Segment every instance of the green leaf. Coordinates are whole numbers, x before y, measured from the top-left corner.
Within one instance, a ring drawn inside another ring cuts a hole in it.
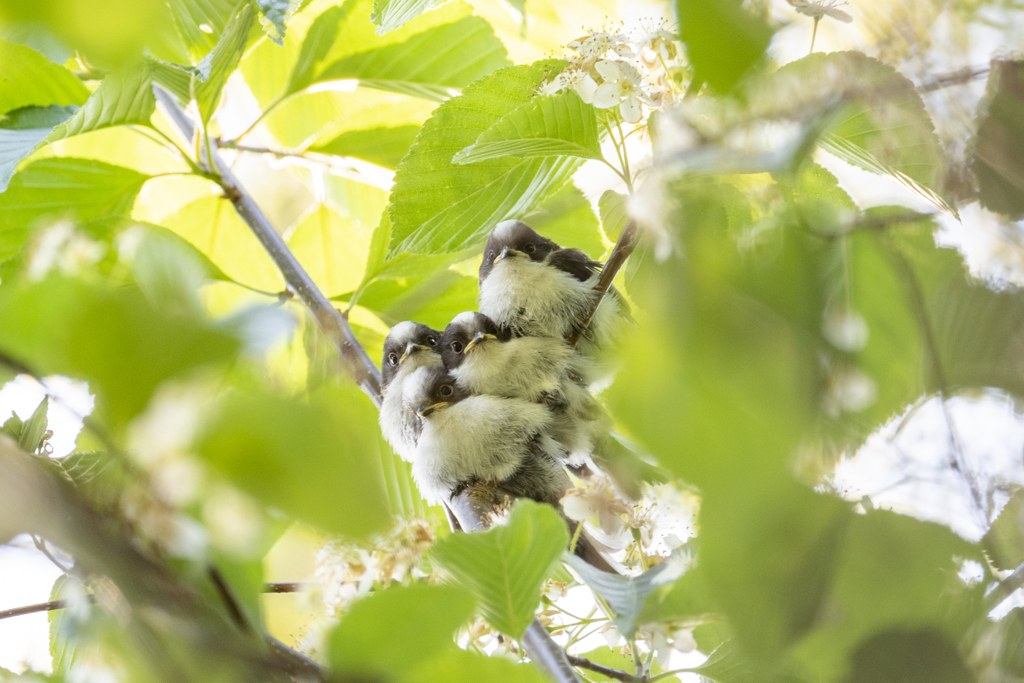
[[[18,442],[19,448],[28,453],[37,453],[42,446],[47,428],[48,397],[44,397],[28,420],[23,423]]]
[[[89,605],[79,605],[69,609],[52,610],[47,613],[49,625],[49,648],[52,660],[52,668],[55,673],[67,674],[75,662],[77,651],[75,641],[80,619],[76,612],[83,608],[89,610]],[[72,598],[82,600],[85,593],[84,588],[79,580],[63,573],[55,582],[51,590],[50,601]]]
[[[968,683],[976,679],[961,657],[956,645],[938,633],[927,631],[896,630],[876,635],[865,641],[853,656],[853,671],[848,680],[852,683]]]
[[[399,28],[411,20],[440,4],[444,0],[374,0],[372,12],[369,19],[377,25],[376,34],[382,35]]]
[[[1024,185],[1021,180],[1024,176],[1024,99],[1021,88],[1024,81],[1024,61],[993,60],[987,91],[978,120],[976,139],[971,159],[971,169],[977,181],[982,205],[992,211],[1004,214],[1016,220],[1024,216]]]
[[[611,241],[616,241],[629,220],[627,205],[628,197],[612,190],[606,190],[599,199],[599,208],[602,227],[607,238]]]
[[[424,125],[413,148],[398,167],[389,207],[392,229],[390,254],[395,255],[406,252],[435,254],[462,250],[477,244],[498,221],[527,213],[566,181],[580,164],[580,159],[568,157],[497,159],[487,164],[462,166],[451,164],[452,152],[473,144],[482,132],[533,97],[538,86],[551,73],[563,67],[564,62],[551,60],[503,69],[467,87],[462,95],[442,104]]]
[[[170,8],[179,33],[192,59],[197,62],[211,51],[244,0],[170,0],[168,4]]]
[[[359,158],[386,168],[394,169],[408,151],[421,127],[414,125],[407,125],[347,131],[325,142],[315,144],[305,150],[309,152]]]
[[[35,128],[37,129],[14,130],[0,129],[0,192],[5,190],[19,163],[33,152],[37,146],[51,133],[52,128]]]
[[[284,90],[284,95],[296,93],[312,84],[316,73],[321,70],[324,60],[331,51],[343,22],[347,19],[354,6],[354,2],[347,2],[342,5],[328,8],[315,19],[306,34],[301,46],[298,58],[293,67]]]
[[[586,159],[602,159],[595,110],[593,106],[583,102],[575,92],[568,91],[554,96],[536,97],[504,117],[482,133],[474,144],[457,152],[451,161],[457,164],[469,164],[506,156],[525,157],[568,156]]]
[[[228,78],[238,65],[246,45],[255,16],[251,6],[247,2],[227,25],[214,48],[196,67],[206,79],[198,83],[193,77],[193,93],[204,125],[208,122],[219,104],[223,88]]]
[[[325,204],[313,211],[297,226],[289,237],[288,245],[326,296],[330,297],[354,289],[360,282],[366,251],[368,247],[366,236],[354,221],[332,210]]]
[[[317,75],[315,82],[345,79],[359,79],[364,86],[441,101],[450,96],[452,89],[460,88],[508,64],[505,48],[495,36],[489,24],[479,17],[468,17],[452,23],[434,27],[410,37],[403,43],[385,46],[346,56],[328,65]]]
[[[795,86],[820,98],[823,94],[838,93],[848,102],[837,124],[830,127],[820,142],[822,148],[851,164],[877,174],[890,176],[943,210],[956,213],[938,193],[945,170],[942,151],[931,119],[913,83],[891,67],[858,52],[816,53],[785,66],[757,87],[763,89],[766,100],[777,100],[779,91],[788,92]]]
[[[472,595],[462,587],[415,584],[410,586],[395,586],[378,592],[356,603],[345,615],[328,637],[330,660],[333,669],[350,674],[368,676],[404,674],[443,649],[453,649],[453,635],[456,629],[472,615],[475,603]]]
[[[637,619],[649,594],[657,588],[668,584],[678,579],[687,569],[686,562],[678,557],[670,557],[637,577],[623,576],[608,573],[595,568],[576,556],[566,554],[565,559],[589,586],[605,600],[614,613],[613,622],[618,630],[629,639],[636,633]]]
[[[152,308],[138,289],[126,286],[115,289],[89,285],[82,281],[52,277],[39,283],[21,286],[12,284],[0,289],[0,316],[5,321],[0,333],[0,349],[42,375],[58,373],[88,380],[112,426],[121,426],[144,407],[155,388],[167,378],[198,368],[230,360],[240,347],[238,340],[207,325],[204,321],[169,314]]]
[[[1013,494],[987,532],[982,542],[993,566],[999,569],[1012,571],[1024,563],[1024,488]]]
[[[540,234],[560,244],[580,249],[596,260],[601,259],[607,249],[600,225],[589,202],[580,190],[571,183],[566,183],[561,189],[551,195],[537,207],[536,212],[523,217],[523,220]]]
[[[261,22],[264,27],[264,31],[271,40],[279,46],[283,46],[288,22],[293,14],[299,8],[300,0],[257,0],[257,5],[259,9]]]
[[[332,533],[360,538],[384,530],[391,521],[379,468],[377,415],[373,407],[353,385],[336,390],[327,389],[308,401],[265,394],[233,393],[227,396],[219,414],[210,424],[199,444],[199,452],[237,486],[267,504]]]
[[[491,626],[514,638],[519,638],[532,619],[540,600],[541,585],[568,544],[569,536],[565,522],[552,507],[521,499],[513,506],[508,522],[483,533],[449,535],[436,543],[431,552],[432,561],[449,575],[452,580],[469,588],[478,598],[484,617]]]
[[[152,89],[152,83],[157,66],[155,62],[148,60],[112,73],[105,77],[83,106],[67,122],[57,126],[47,139],[51,142],[112,126],[135,124],[148,126],[155,107],[155,96]]]
[[[133,170],[96,161],[64,157],[44,159],[30,163],[13,177],[7,190],[0,195],[0,260],[11,257],[19,251],[27,239],[33,226],[46,216],[77,218],[84,221],[129,215],[137,195],[148,176]]]
[[[453,681],[500,681],[504,683],[544,683],[548,681],[533,664],[516,663],[499,656],[486,656],[459,649],[449,649],[425,662],[414,670],[407,673],[402,680],[408,683],[449,683]]]
[[[681,39],[686,47],[688,60],[695,70],[695,82],[706,82],[714,89],[720,92],[728,92],[753,65],[760,60],[771,40],[773,31],[764,20],[753,15],[743,7],[741,0],[676,0],[677,16],[681,30]]]
[[[0,41],[0,114],[30,106],[67,105],[81,105],[89,95],[89,91],[78,78],[65,68],[51,62],[45,57],[30,48],[21,45]]]

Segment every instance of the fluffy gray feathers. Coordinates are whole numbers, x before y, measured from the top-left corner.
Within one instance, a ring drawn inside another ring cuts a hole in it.
[[[561,448],[546,431],[551,419],[550,411],[543,405],[519,399],[485,395],[473,395],[457,387],[454,379],[443,367],[419,368],[405,380],[403,393],[406,406],[419,415],[421,420],[412,467],[414,479],[426,498],[445,501],[461,486],[481,482],[496,482],[511,493],[556,505],[570,484],[560,464]]]
[[[422,324],[406,321],[393,327],[385,341],[382,363],[382,389],[383,399],[379,415],[379,423],[384,437],[402,459],[411,462],[415,454],[416,415],[405,408],[403,401],[403,387],[409,376],[418,368],[442,366],[442,360],[439,348],[440,333]]]

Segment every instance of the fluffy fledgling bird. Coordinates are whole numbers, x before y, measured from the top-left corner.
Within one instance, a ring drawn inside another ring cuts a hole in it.
[[[473,393],[523,399],[531,402],[542,401],[550,408],[552,416],[548,431],[562,446],[571,463],[575,465],[584,464],[592,452],[601,409],[570,367],[573,357],[573,349],[560,337],[511,337],[483,313],[465,312],[456,317],[446,328],[442,336],[441,351],[444,363],[459,387]]]
[[[546,432],[552,418],[549,409],[542,404],[511,398],[487,395],[475,395],[458,385],[454,377],[443,367],[425,367],[414,372],[406,379],[403,391],[405,404],[418,418],[412,473],[421,492],[426,498],[447,502],[459,487],[480,482],[494,482],[510,494],[556,505],[571,484],[561,465],[561,446]]]
[[[441,333],[421,323],[406,321],[393,326],[386,338],[381,366],[381,383],[383,399],[379,415],[379,423],[384,437],[404,460],[411,462],[415,451],[416,416],[407,409],[403,401],[403,388],[410,375],[419,368],[442,366],[440,347]]]
[[[596,289],[602,265],[580,250],[560,247],[557,243],[540,235],[521,221],[503,221],[493,229],[488,240],[479,272],[479,309],[499,326],[511,330],[515,336],[565,337],[582,326],[597,297]],[[618,292],[610,289],[580,340],[578,347],[584,357],[593,358],[600,348],[608,346],[617,337],[628,314]],[[584,367],[577,367],[586,376],[594,373]]]
[[[568,378],[573,349],[559,337],[513,337],[482,313],[469,311],[457,315],[444,330],[441,341],[441,351],[443,362],[459,386],[475,394],[484,394],[535,401],[545,398],[558,398],[562,384]]]

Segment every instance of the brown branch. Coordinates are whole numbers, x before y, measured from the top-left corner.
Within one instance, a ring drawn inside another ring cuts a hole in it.
[[[635,248],[638,229],[635,219],[629,219],[601,272],[595,291],[598,295],[591,310],[575,331],[567,337],[567,341],[570,346],[575,347],[587,329],[610,288],[618,272]]]
[[[568,659],[573,666],[587,669],[601,674],[606,677],[621,681],[624,683],[645,683],[647,678],[609,667],[591,661],[583,657],[572,655],[568,655]]]
[[[917,87],[918,92],[930,92],[951,86],[962,85],[966,84],[988,74],[992,70],[990,66],[976,68],[966,67],[950,73],[939,75]]]
[[[288,286],[302,301],[322,331],[338,350],[351,377],[379,408],[381,397],[379,371],[355,336],[346,318],[334,308],[296,258],[260,208],[216,150],[211,149],[209,162],[227,198],[231,201],[240,217],[244,220],[281,272]],[[159,86],[154,85],[154,93],[171,120],[185,138],[192,142],[197,128],[171,94]]]

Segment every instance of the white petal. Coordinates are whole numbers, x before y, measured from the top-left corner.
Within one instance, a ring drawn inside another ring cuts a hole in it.
[[[620,112],[624,120],[630,123],[636,123],[640,121],[642,117],[641,104],[635,96],[631,95],[623,100],[620,106]]]
[[[827,16],[846,23],[853,23],[853,17],[841,10],[830,8],[826,8],[824,11]]]
[[[575,92],[579,95],[583,102],[589,104],[593,102],[596,91],[598,87],[596,81],[588,75],[584,75],[584,77],[577,82],[574,87]]]
[[[603,78],[610,82],[616,82],[622,78],[622,73],[620,70],[620,64],[621,63],[609,60],[600,60],[594,66]]]
[[[587,496],[568,495],[561,500],[563,513],[568,517],[576,521],[582,521],[591,517],[597,514],[597,509],[592,499]]]
[[[606,83],[597,87],[593,97],[593,105],[598,108],[605,109],[618,105],[622,101],[621,90],[616,84]]]

